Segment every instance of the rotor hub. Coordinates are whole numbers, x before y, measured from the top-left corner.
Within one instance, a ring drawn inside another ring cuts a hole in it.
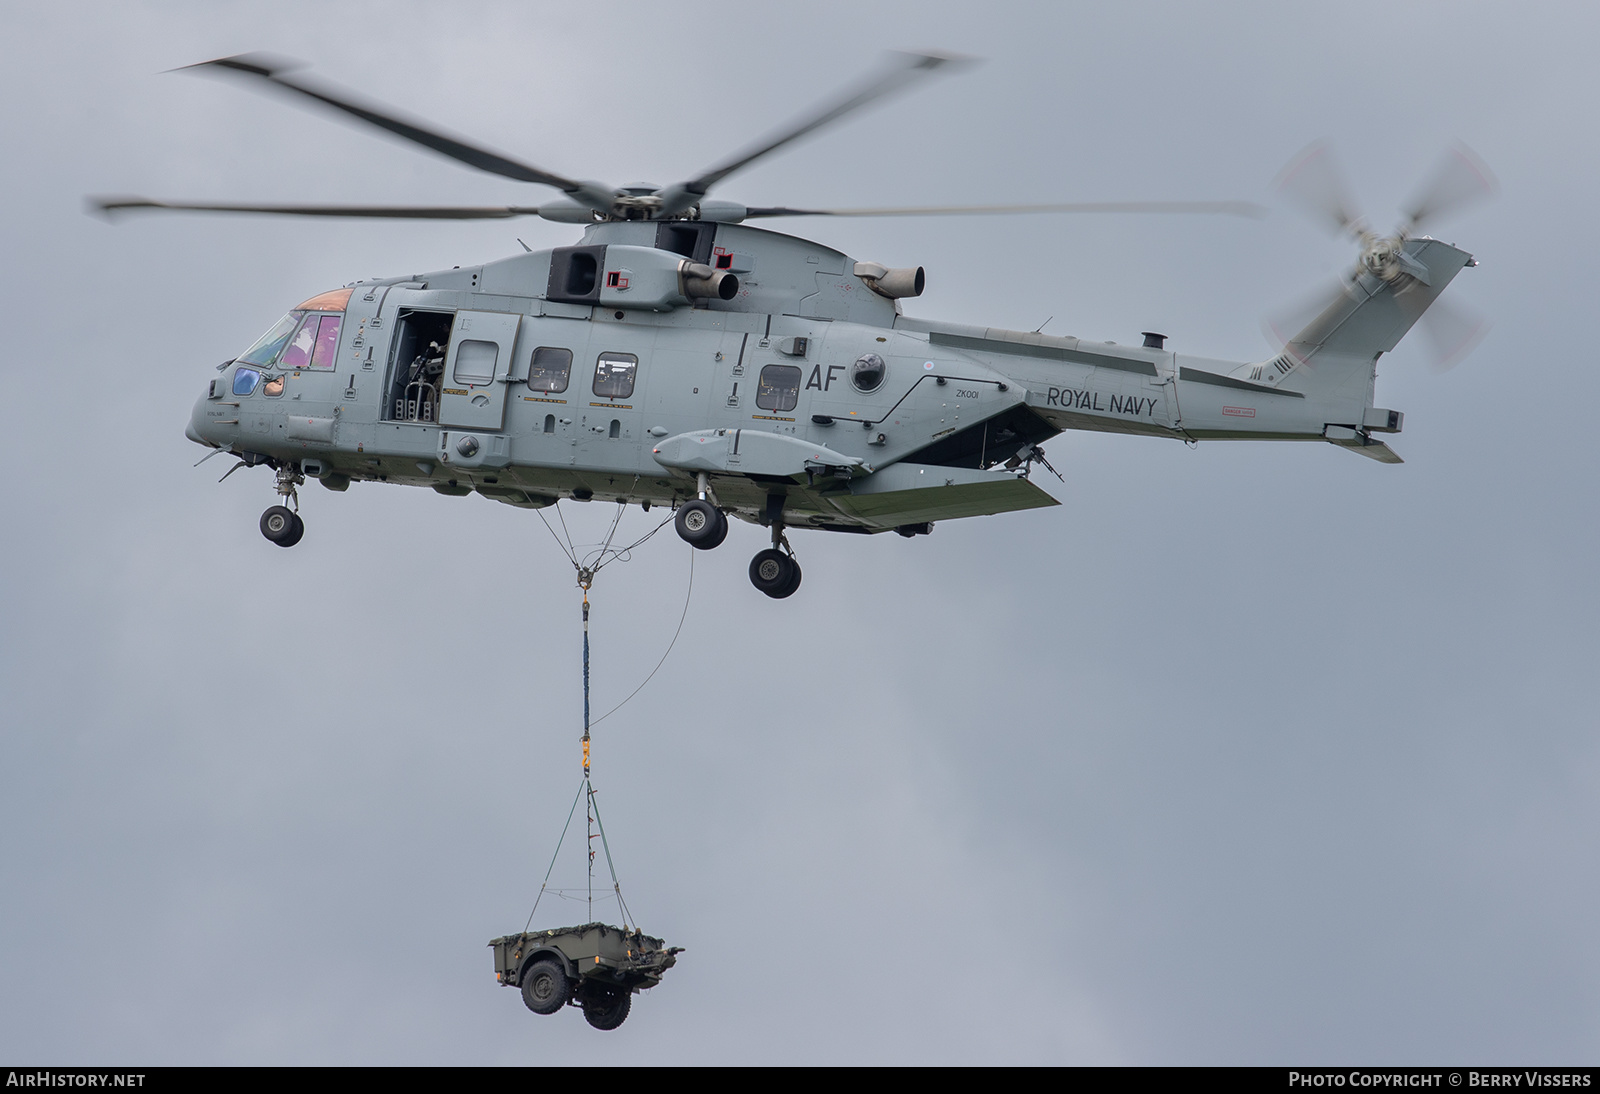
[[[1393,281],[1405,272],[1399,259],[1401,243],[1398,238],[1377,239],[1367,244],[1360,258],[1362,268],[1367,272],[1385,281]]]
[[[654,218],[662,207],[662,198],[657,194],[620,193],[614,198],[611,209],[612,217],[623,220],[646,220]]]

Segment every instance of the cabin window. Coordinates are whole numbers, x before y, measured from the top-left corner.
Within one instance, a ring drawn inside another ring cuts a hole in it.
[[[241,368],[236,371],[233,379],[231,389],[233,395],[241,397],[252,395],[260,379],[260,373],[251,369]]]
[[[598,397],[627,399],[633,395],[638,359],[636,355],[621,353],[601,353],[598,358],[592,391]]]
[[[793,410],[797,404],[802,372],[798,366],[776,365],[766,365],[760,373],[756,401],[758,408],[779,411]]]
[[[530,390],[552,393],[565,392],[568,386],[573,355],[569,349],[539,347],[533,351],[527,383]]]
[[[482,386],[491,383],[494,376],[498,353],[498,343],[480,340],[463,340],[458,347],[453,373],[454,381],[459,384]]]

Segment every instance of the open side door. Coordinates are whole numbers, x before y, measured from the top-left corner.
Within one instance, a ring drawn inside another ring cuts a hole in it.
[[[506,392],[514,368],[513,355],[517,334],[522,316],[515,313],[460,311],[455,315],[444,373],[441,379],[439,421],[442,426],[487,430],[503,429]]]

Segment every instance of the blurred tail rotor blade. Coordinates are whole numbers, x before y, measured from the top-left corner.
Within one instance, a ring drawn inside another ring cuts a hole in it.
[[[1287,200],[1320,224],[1340,234],[1347,234],[1359,239],[1367,228],[1328,144],[1317,140],[1303,150],[1286,165],[1275,181],[1274,188]]]
[[[1498,188],[1497,180],[1482,159],[1465,144],[1459,142],[1448,150],[1405,212],[1404,234],[1413,234],[1425,224],[1494,194]]]
[[[1270,313],[1260,324],[1263,335],[1276,352],[1287,352],[1298,358],[1293,346],[1295,338],[1310,329],[1314,322],[1348,297],[1344,281],[1329,282],[1315,291]]]
[[[1437,373],[1448,371],[1472,353],[1490,331],[1492,325],[1487,318],[1460,304],[1453,304],[1443,299],[1437,299],[1421,317],[1421,323],[1432,346],[1433,352],[1432,370]]]

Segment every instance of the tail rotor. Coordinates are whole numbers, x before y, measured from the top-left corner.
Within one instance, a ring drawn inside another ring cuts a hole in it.
[[[1295,358],[1294,339],[1317,319],[1351,295],[1361,277],[1372,277],[1403,290],[1408,278],[1428,285],[1428,272],[1404,244],[1446,217],[1490,197],[1498,190],[1495,178],[1483,160],[1464,143],[1451,145],[1402,212],[1402,219],[1386,237],[1374,231],[1358,205],[1328,143],[1317,140],[1297,154],[1275,179],[1275,189],[1284,200],[1326,230],[1356,242],[1360,250],[1356,265],[1345,273],[1339,284],[1270,317],[1262,323],[1263,333],[1279,352]],[[1443,372],[1467,357],[1489,331],[1490,321],[1467,307],[1435,300],[1424,302],[1417,317],[1427,331],[1434,371]],[[1396,300],[1405,300],[1406,294],[1398,291]]]

